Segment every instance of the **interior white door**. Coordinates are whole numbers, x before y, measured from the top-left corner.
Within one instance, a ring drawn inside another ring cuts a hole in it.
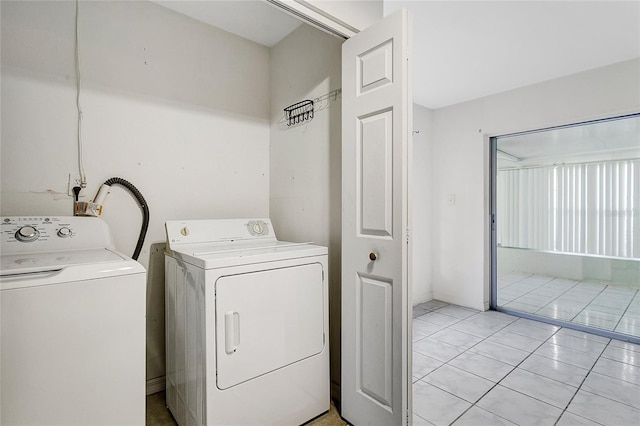
[[[407,10],[400,10],[343,43],[342,61],[343,109],[342,138],[342,181],[342,349],[341,396],[342,416],[354,425],[404,425],[409,423],[411,391],[410,368],[410,317],[408,261],[409,257],[408,231],[409,227],[408,191],[409,157],[412,116],[411,78],[409,57],[411,38],[410,18]]]

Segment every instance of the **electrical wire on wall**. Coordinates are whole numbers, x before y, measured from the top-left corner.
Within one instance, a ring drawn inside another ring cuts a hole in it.
[[[76,0],[75,5],[75,59],[76,81],[76,89],[77,127],[78,164],[81,187],[86,189],[87,182],[83,159],[82,121],[82,117],[83,115],[80,102],[81,84],[80,56],[79,51],[79,0]]]
[[[110,191],[111,185],[118,185],[123,187],[129,191],[134,197],[141,209],[142,215],[142,221],[140,233],[137,242],[132,258],[137,261],[143,246],[149,223],[149,209],[146,201],[138,189],[132,184],[126,180],[118,177],[111,178],[104,182],[100,188],[93,201],[84,202],[80,202],[78,198],[82,189],[87,187],[87,180],[84,167],[83,150],[82,125],[83,114],[80,101],[81,93],[81,73],[79,43],[79,0],[75,0],[75,55],[76,89],[77,130],[78,166],[80,178],[80,186],[76,186],[72,188],[75,196],[74,205],[74,216],[89,216],[98,217],[102,214],[103,202]]]

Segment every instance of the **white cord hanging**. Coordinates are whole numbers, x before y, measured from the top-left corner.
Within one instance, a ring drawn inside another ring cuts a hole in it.
[[[83,159],[82,123],[82,112],[80,100],[81,84],[80,59],[79,48],[79,0],[76,0],[75,5],[75,56],[76,78],[76,88],[77,126],[78,163],[81,185],[82,188],[86,188],[87,182]]]

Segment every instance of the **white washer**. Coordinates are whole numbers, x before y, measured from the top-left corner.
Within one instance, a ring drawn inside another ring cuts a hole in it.
[[[301,424],[329,410],[329,378],[327,248],[311,244],[288,243],[277,240],[269,219],[235,219],[231,220],[196,220],[167,222],[166,288],[167,404],[180,425],[294,425]]]
[[[145,350],[146,272],[140,264],[114,250],[108,226],[96,217],[38,217],[0,217],[1,252],[0,283],[1,313],[1,392],[0,423],[4,425],[145,425]]]

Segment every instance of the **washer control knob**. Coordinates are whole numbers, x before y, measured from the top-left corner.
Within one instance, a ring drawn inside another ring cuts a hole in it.
[[[18,241],[25,242],[31,242],[37,240],[39,236],[37,229],[31,226],[22,226],[15,234],[15,236]]]
[[[71,236],[72,234],[72,232],[70,228],[66,227],[62,227],[57,231],[57,235],[62,238],[67,238]]]

